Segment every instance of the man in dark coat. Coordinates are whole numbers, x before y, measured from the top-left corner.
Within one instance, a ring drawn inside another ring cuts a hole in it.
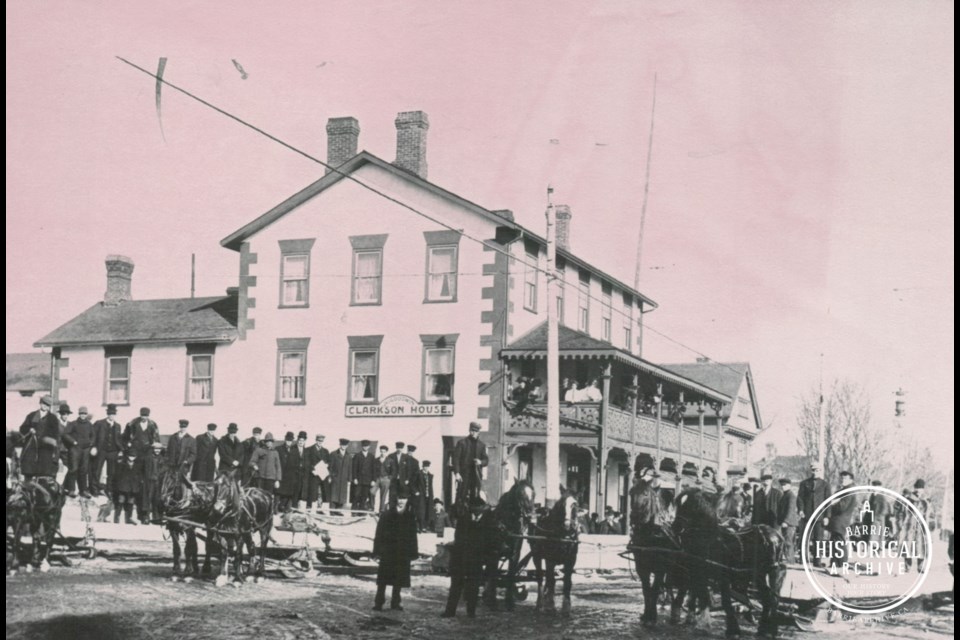
[[[795,562],[795,540],[799,521],[796,495],[793,491],[791,479],[783,478],[780,482],[782,495],[778,510],[778,520],[781,533],[784,539],[784,552],[787,563]]]
[[[85,498],[89,497],[88,486],[90,471],[90,460],[95,444],[95,429],[93,424],[89,419],[89,412],[86,406],[81,406],[78,410],[78,419],[68,423],[64,432],[65,438],[74,441],[68,452],[67,474],[64,481],[64,488],[71,497],[76,497],[78,487],[81,496]]]
[[[443,538],[445,529],[454,527],[449,514],[445,511],[443,501],[438,498],[434,498],[430,522],[432,530],[435,531],[438,537]]]
[[[807,522],[814,512],[833,493],[830,484],[822,476],[822,467],[816,460],[810,464],[810,476],[801,482],[798,491],[798,504],[801,530],[805,529]],[[827,540],[826,532],[823,522],[823,517],[819,517],[812,527],[809,541],[812,546],[818,541]],[[816,564],[821,561],[815,560]]]
[[[59,450],[59,458],[65,468],[69,468],[69,450],[74,446],[74,439],[66,434],[67,427],[70,422],[70,418],[72,411],[68,403],[61,402],[57,411],[59,424],[60,441]]]
[[[407,455],[401,461],[400,478],[409,479],[407,485],[410,491],[410,498],[409,500],[410,508],[418,519],[423,497],[420,490],[421,480],[421,467],[419,459],[414,455],[417,449],[415,445],[411,444],[407,446]]]
[[[761,476],[761,486],[754,495],[754,506],[752,514],[752,524],[757,525],[767,525],[779,531],[778,514],[782,494],[778,488],[773,486],[773,478],[772,474],[766,473]]]
[[[237,423],[230,423],[228,426],[228,433],[226,437],[220,439],[217,444],[217,449],[219,456],[218,473],[223,474],[233,471],[240,471],[244,455],[244,445],[237,436],[238,428]],[[240,473],[236,479],[241,480]]]
[[[353,456],[351,462],[352,506],[353,510],[372,510],[371,497],[376,481],[376,459],[370,448],[371,442],[367,440],[361,440],[361,451]]]
[[[295,494],[292,487],[287,483],[282,481],[277,489],[278,503],[278,509],[282,512],[290,511],[291,503],[295,498]],[[295,437],[293,433],[288,431],[285,436],[283,445],[277,448],[277,452],[280,462],[281,470],[286,469],[287,461],[294,447]]]
[[[262,444],[261,440],[262,428],[257,426],[252,429],[252,436],[243,441],[243,457],[241,462],[242,472],[242,481],[244,485],[250,485],[253,478],[252,471],[250,465],[250,461],[255,451],[260,448]]]
[[[315,438],[315,443],[308,451],[308,459],[307,463],[309,479],[307,502],[307,510],[311,509],[315,502],[318,510],[322,509],[322,504],[327,501],[325,481],[326,476],[322,477],[317,474],[321,471],[316,468],[321,461],[328,467],[327,473],[329,473],[330,453],[323,445],[325,438],[324,434],[317,434]]]
[[[455,446],[452,464],[455,480],[458,484],[457,493],[457,502],[465,504],[468,498],[480,494],[482,487],[482,480],[483,468],[487,466],[489,462],[486,446],[478,437],[482,427],[476,422],[470,422],[468,437],[461,440]]]
[[[108,495],[112,494],[115,470],[119,455],[123,448],[122,427],[116,420],[117,408],[115,404],[107,404],[106,418],[94,422],[94,445],[91,451],[91,471],[89,484],[91,492],[97,495],[105,493]],[[105,486],[102,482],[104,467],[106,467],[107,478]]]
[[[400,479],[400,462],[406,456],[405,451],[405,443],[399,441],[395,443],[396,450],[384,460],[384,472],[390,477],[390,485],[391,501],[395,498],[397,490],[402,483]]]
[[[214,480],[216,468],[216,462],[215,457],[217,452],[218,442],[214,433],[218,427],[214,422],[207,425],[207,431],[196,439],[196,449],[197,453],[191,476],[191,481],[210,482]]]
[[[876,525],[876,528],[872,527],[868,538],[873,541],[881,541],[884,537],[883,532],[883,528],[888,527],[892,533],[894,530],[891,523],[892,515],[892,510],[889,501],[884,493],[876,492],[870,495],[869,500],[872,516],[870,525]],[[882,487],[881,480],[873,480],[870,486],[877,487]]]
[[[298,477],[298,483],[296,489],[296,508],[302,510],[309,498],[309,494],[311,470],[309,465],[310,457],[309,449],[306,444],[308,438],[305,431],[301,431],[298,436],[297,447],[296,445],[295,452],[299,460],[299,464],[297,469]]]
[[[476,495],[469,501],[467,517],[458,518],[450,559],[450,569],[451,583],[446,608],[441,617],[454,617],[462,594],[465,597],[467,616],[471,618],[475,617],[480,585],[483,572],[483,554],[478,552],[484,545],[484,530],[481,524],[481,519],[487,507],[485,502]]]
[[[417,490],[419,491],[420,497],[418,507],[418,522],[421,532],[431,530],[431,525],[432,507],[434,500],[434,477],[431,471],[431,463],[428,459],[422,463]]]
[[[396,504],[380,516],[377,526],[373,548],[373,556],[379,560],[377,579],[377,590],[373,609],[381,612],[386,599],[385,594],[387,586],[392,586],[391,609],[402,610],[401,599],[401,588],[410,587],[410,562],[418,557],[418,546],[416,517],[408,507],[408,492],[401,488],[397,496]]]
[[[302,431],[298,434],[295,446],[292,440],[289,445],[285,444],[287,451],[280,454],[282,466],[282,476],[279,493],[286,509],[297,508],[297,503],[300,499],[301,489],[304,480],[303,473],[305,466],[305,444],[307,437],[306,432]]]
[[[339,441],[339,448],[330,455],[328,484],[329,488],[330,507],[335,508],[342,507],[349,502],[350,474],[351,474],[350,459],[347,450],[350,441],[342,437]]]
[[[161,443],[153,443],[150,453],[140,459],[142,480],[141,496],[138,506],[139,519],[141,523],[149,523],[160,516],[160,473],[163,463],[163,447]]]
[[[149,452],[154,442],[160,442],[160,436],[158,426],[150,417],[151,412],[149,407],[144,407],[140,409],[140,417],[131,421],[126,425],[123,436],[124,444],[125,449],[132,449],[136,452],[137,456],[142,456]]]
[[[61,439],[59,421],[51,411],[53,400],[48,394],[41,398],[39,409],[27,415],[18,430],[24,438],[20,461],[20,467],[25,479],[29,480],[38,477],[47,477],[55,479],[59,468],[59,456]]]
[[[379,450],[379,455],[375,463],[376,489],[375,493],[371,501],[375,509],[379,512],[383,511],[388,505],[390,496],[391,475],[388,452],[389,450],[386,445],[380,445]]]
[[[841,540],[845,543],[849,541],[848,528],[852,523],[859,505],[858,496],[854,493],[850,493],[836,500],[830,508],[828,513],[829,517],[827,527],[831,541]],[[840,472],[840,490],[851,487],[854,482],[853,474],[846,470]],[[841,555],[833,554],[832,559],[832,565],[841,565],[847,561],[847,550],[845,544]]]
[[[140,503],[143,481],[143,470],[135,450],[130,449],[120,463],[117,470],[116,500],[114,506],[114,523],[118,523],[122,511],[125,518],[125,523],[134,525],[138,524],[133,515],[133,506]]]
[[[197,457],[197,445],[195,439],[188,433],[189,421],[185,419],[179,419],[179,431],[170,437],[167,447],[167,461],[171,468],[178,470],[183,478],[189,478],[192,474],[192,469]]]

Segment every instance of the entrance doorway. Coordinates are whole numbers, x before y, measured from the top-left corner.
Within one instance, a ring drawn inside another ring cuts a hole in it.
[[[589,504],[591,477],[591,456],[589,451],[578,447],[568,447],[567,452],[567,457],[565,485],[568,491],[574,495],[580,505],[585,506]]]

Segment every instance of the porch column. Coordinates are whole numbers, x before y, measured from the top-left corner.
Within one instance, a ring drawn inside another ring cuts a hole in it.
[[[698,414],[699,444],[699,452],[698,456],[700,461],[700,468],[704,468],[704,456],[703,458],[704,446],[705,408],[703,400],[701,400],[698,404],[697,410]]]
[[[655,397],[656,412],[655,417],[655,438],[656,460],[657,466],[661,461],[661,431],[662,409],[663,394],[662,391],[662,384],[657,384],[657,394]]]
[[[598,458],[598,474],[600,479],[597,484],[597,513],[602,513],[604,505],[604,499],[607,477],[608,447],[608,439],[607,428],[609,415],[610,397],[611,365],[609,362],[604,365],[602,373],[602,393],[600,422],[601,422]]]
[[[721,413],[723,405],[719,402],[715,402],[712,406],[714,410],[716,419],[717,431],[717,477],[720,478],[722,473],[725,473],[726,469],[726,465],[724,464],[723,447],[723,440],[724,442]]]
[[[683,462],[684,458],[683,451],[683,441],[684,429],[683,414],[681,414],[681,421],[678,427],[678,448],[679,452],[678,455],[679,459],[678,463],[678,467],[681,473],[683,469]],[[681,390],[679,397],[679,403],[683,408],[684,413],[685,411],[684,394]]]
[[[634,468],[634,462],[637,456],[636,445],[637,436],[636,432],[637,428],[637,415],[639,391],[639,377],[637,373],[633,374],[631,383],[634,390],[631,402],[631,447],[628,462],[630,470],[629,475],[630,479],[628,493],[624,515],[627,525],[628,535],[630,532],[630,518],[631,506],[630,489],[632,489],[636,471]]]

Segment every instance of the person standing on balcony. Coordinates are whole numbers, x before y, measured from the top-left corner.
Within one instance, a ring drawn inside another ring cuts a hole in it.
[[[603,395],[599,387],[599,379],[593,378],[585,389],[581,391],[581,396],[579,401],[583,402],[598,403],[603,400]]]

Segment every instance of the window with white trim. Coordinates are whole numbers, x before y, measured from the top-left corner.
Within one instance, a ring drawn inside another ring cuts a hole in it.
[[[107,374],[106,385],[106,403],[129,405],[130,397],[130,363],[131,357],[128,355],[119,355],[106,357]]]
[[[578,322],[577,327],[580,332],[589,333],[590,286],[590,273],[581,271],[579,275],[579,291]]]
[[[538,289],[538,249],[527,248],[524,254],[524,300],[523,304],[525,309],[534,313],[537,313]]]
[[[309,287],[310,253],[316,239],[301,239],[297,240],[279,240],[281,255],[280,298],[280,307],[305,307],[309,305]]]
[[[307,360],[307,348],[309,344],[310,338],[277,338],[278,352],[276,404],[304,404],[306,400]]]
[[[602,306],[601,311],[602,315],[601,326],[601,339],[607,342],[611,342],[612,338],[612,291],[610,285],[603,284],[602,289]]]
[[[351,291],[351,305],[380,305],[382,301],[383,267],[383,250],[387,237],[386,233],[381,235],[357,236],[350,237],[350,241],[353,248]]]
[[[378,403],[379,373],[379,363],[380,347],[383,335],[377,336],[348,336],[349,347],[348,380],[348,388],[347,401],[353,403]]]
[[[423,377],[422,400],[426,402],[440,402],[449,403],[454,401],[455,346],[457,334],[446,335],[421,335],[423,346]]]
[[[428,248],[427,300],[432,302],[443,301],[452,301],[456,299],[457,287],[457,257],[458,248],[454,246],[432,246]]]
[[[191,405],[198,404],[212,404],[214,388],[214,355],[215,345],[195,344],[187,344],[187,375],[185,404]]]
[[[633,317],[634,310],[633,303],[633,299],[631,295],[625,293],[623,297],[624,310],[623,319],[623,340],[624,348],[628,351],[632,351]]]

